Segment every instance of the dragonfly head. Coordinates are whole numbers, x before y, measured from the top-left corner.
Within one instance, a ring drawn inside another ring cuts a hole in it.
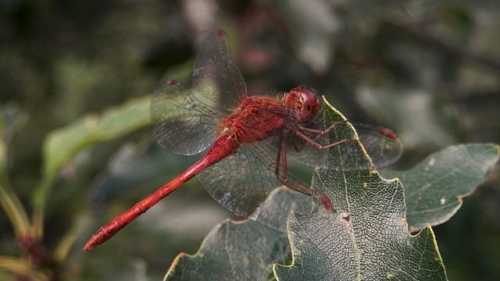
[[[309,90],[301,87],[296,87],[286,94],[285,93],[284,101],[289,108],[295,109],[298,114],[300,120],[302,124],[306,124],[312,122],[321,110],[321,103],[317,95],[313,90]]]

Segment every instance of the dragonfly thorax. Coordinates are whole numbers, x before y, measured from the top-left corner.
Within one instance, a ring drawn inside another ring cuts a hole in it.
[[[293,114],[283,102],[277,99],[263,96],[252,96],[244,98],[230,115],[222,119],[222,124],[219,124],[218,131],[221,135],[225,134],[233,136],[230,138],[235,140],[240,143],[247,143],[264,140],[269,137],[283,134],[287,130],[289,123],[297,122]]]

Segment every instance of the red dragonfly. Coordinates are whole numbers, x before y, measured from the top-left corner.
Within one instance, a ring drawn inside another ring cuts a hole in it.
[[[280,96],[249,96],[242,75],[231,58],[225,33],[220,30],[210,34],[202,41],[193,75],[193,88],[188,91],[174,80],[166,80],[152,98],[151,113],[155,137],[162,148],[183,155],[193,155],[210,148],[202,158],[178,176],[98,230],[82,248],[87,251],[106,241],[139,216],[190,179],[196,176],[210,195],[223,206],[239,216],[248,217],[260,206],[274,188],[284,185],[293,190],[318,198],[330,213],[333,207],[327,195],[290,179],[287,169],[287,156],[309,166],[329,165],[333,168],[348,168],[347,163],[325,164],[329,148],[349,143],[352,139],[335,139],[328,134],[339,122],[326,123],[321,117],[322,104],[314,91],[299,86]],[[402,147],[395,133],[385,128],[362,125],[361,129],[368,133],[359,135],[377,166],[384,166],[398,160]],[[370,167],[355,166],[351,169],[365,169]]]

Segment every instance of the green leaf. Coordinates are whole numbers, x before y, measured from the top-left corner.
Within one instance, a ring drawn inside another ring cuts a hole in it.
[[[50,133],[46,139],[44,145],[44,161],[43,180],[36,190],[33,196],[33,203],[35,208],[33,218],[34,229],[36,237],[41,237],[43,221],[43,214],[46,202],[46,197],[60,169],[74,157],[78,153],[84,149],[98,142],[107,141],[121,137],[150,123],[149,114],[149,109],[150,97],[143,97],[143,98],[132,100],[120,107],[113,108],[103,113],[100,117],[93,115],[89,115],[63,128]]]
[[[484,181],[490,171],[498,161],[500,149],[499,145],[489,144],[467,144],[463,145],[452,146],[429,156],[414,168],[406,171],[387,171],[382,174],[388,177],[397,177],[405,184],[405,198],[407,209],[407,220],[412,232],[420,229],[428,225],[436,225],[446,222],[456,213],[463,203],[463,197],[470,195],[480,183]]]
[[[426,228],[415,236],[409,234],[403,217],[404,211],[402,188],[399,182],[395,181],[391,185],[383,182],[369,186],[365,191],[355,190],[354,186],[347,197],[351,206],[350,213],[343,210],[335,214],[327,213],[323,208],[320,212],[309,215],[293,214],[289,220],[289,236],[292,246],[293,262],[291,266],[276,265],[275,272],[278,280],[381,280],[385,279],[406,280],[446,280],[445,270],[440,257],[434,235],[431,228]],[[391,192],[382,192],[381,188],[394,190]],[[386,205],[379,199],[385,199]],[[368,201],[369,196],[374,199]]]
[[[133,131],[150,123],[149,114],[149,109],[150,97],[144,97],[144,98],[132,100],[119,107],[108,110],[99,117],[95,115],[89,115],[64,128],[52,132],[47,138],[44,145],[44,174],[46,177],[55,173],[74,156],[83,149],[96,142],[103,141],[107,141],[121,137]]]
[[[285,234],[287,230],[287,219],[291,211],[299,213],[310,213],[313,207],[313,201],[311,196],[305,196],[304,194],[293,191],[283,186],[273,190],[263,204],[251,215],[247,219],[257,222]]]
[[[165,280],[266,280],[271,274],[273,262],[283,262],[286,257],[286,251],[288,244],[286,237],[282,234],[253,221],[233,222],[235,221],[227,221],[213,229],[205,239],[199,251],[196,255],[187,255],[183,253],[178,255],[165,277]]]
[[[288,221],[290,242],[292,246],[293,264],[289,266],[277,265],[274,269],[277,280],[381,280],[385,279],[408,280],[446,280],[446,275],[432,230],[428,227],[413,237],[408,231],[405,215],[404,190],[400,181],[382,179],[374,169],[358,170],[334,170],[321,168],[316,170],[313,180],[313,187],[327,193],[337,211],[330,213],[320,206],[319,211],[311,214],[291,214]],[[359,142],[353,141],[347,145],[337,146],[329,150],[328,161],[334,161],[351,166],[370,167],[371,163]],[[351,126],[337,126],[332,133],[344,138],[353,138],[354,132]],[[331,107],[332,120],[345,119],[342,115]]]
[[[166,280],[266,280],[271,273],[273,263],[284,262],[289,255],[289,243],[285,234],[286,228],[286,219],[291,209],[298,211],[309,212],[312,207],[311,197],[292,191],[285,187],[279,187],[272,191],[264,204],[247,220],[239,222],[228,221],[214,228],[206,238],[197,254],[192,256],[181,254],[175,260],[166,276]],[[275,226],[276,230],[267,227],[262,224]],[[259,221],[259,223],[250,220]]]

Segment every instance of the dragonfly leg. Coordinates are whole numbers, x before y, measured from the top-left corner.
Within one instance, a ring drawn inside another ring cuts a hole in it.
[[[324,192],[291,182],[288,177],[287,171],[286,148],[285,142],[282,136],[280,139],[280,146],[277,155],[276,159],[275,174],[276,178],[284,185],[295,191],[312,196],[316,198],[319,197],[326,210],[333,213],[334,208],[328,196]],[[280,176],[280,165],[282,170],[282,176]]]
[[[342,140],[326,145],[322,145],[315,141],[316,138],[312,139],[301,132],[297,131],[296,130],[295,134],[309,144],[317,148],[318,149],[322,149],[320,150],[327,149],[344,143],[354,140],[352,139],[346,139]]]
[[[299,128],[303,131],[320,136],[327,134],[330,131],[336,126],[339,124],[345,123],[347,121],[338,121],[334,122],[327,128],[323,130],[313,129],[302,126],[299,125]]]
[[[299,146],[299,145],[296,140],[296,137],[293,135],[291,135],[290,138],[291,138],[294,150],[297,152],[301,151],[306,145],[304,144]]]
[[[307,143],[319,149],[327,149],[337,145],[339,145],[348,141],[350,141],[353,139],[347,139],[332,143],[327,145],[323,145],[319,144],[316,140],[320,137],[328,133],[335,127],[339,124],[347,122],[345,121],[338,121],[333,123],[329,126],[329,127],[323,130],[320,130],[308,128],[303,126],[299,126],[300,131],[295,131],[296,135],[300,137],[302,139]],[[307,132],[316,135],[312,138],[308,136],[307,136],[303,133],[301,132]]]
[[[306,140],[307,143],[311,144],[311,141],[315,143],[317,143],[317,139],[326,134],[337,125],[341,123],[344,123],[344,121],[337,121],[339,122],[334,122],[334,123],[324,130],[319,130],[308,128],[303,126],[299,126],[299,130],[310,133],[315,135],[315,137],[314,138],[310,138],[310,140]],[[307,144],[303,144],[300,146],[298,145],[296,140],[292,135],[292,140],[294,149],[298,152],[302,150],[306,145]],[[304,139],[303,137],[300,138]]]

